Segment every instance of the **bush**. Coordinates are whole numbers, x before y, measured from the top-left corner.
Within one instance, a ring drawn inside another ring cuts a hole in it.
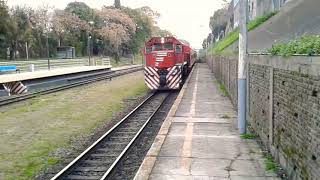
[[[316,55],[320,54],[320,36],[318,35],[312,35],[308,36],[304,36],[299,39],[290,41],[291,42],[287,43],[277,44],[267,51],[273,55],[290,56],[291,56],[295,54],[304,55],[310,55],[308,56]]]

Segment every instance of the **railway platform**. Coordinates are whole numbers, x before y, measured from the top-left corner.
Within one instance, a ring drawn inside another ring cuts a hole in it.
[[[212,74],[206,64],[197,64],[188,80],[187,80],[169,114],[161,128],[153,144],[138,171],[135,177],[135,180],[206,180],[265,180],[278,179],[275,174],[266,170],[263,153],[256,141],[251,139],[242,139],[236,128],[236,113],[229,99],[223,96],[218,87]]]
[[[15,74],[8,74],[0,75],[0,83],[5,83],[19,81],[23,81],[32,79],[45,78],[55,76],[59,76],[68,74],[72,74],[76,73],[92,71],[99,70],[109,69],[113,66],[80,66],[78,67],[62,68],[50,70],[44,70],[32,72],[28,72]]]
[[[40,83],[41,88],[45,88],[50,84],[56,85],[60,83],[64,83],[67,78],[84,77],[90,75],[96,74],[113,71],[119,71],[124,70],[128,68],[136,68],[142,65],[131,65],[113,68],[110,64],[105,66],[82,66],[76,67],[62,68],[50,70],[44,70],[32,72],[28,72],[16,74],[10,74],[0,75],[0,96],[6,96],[9,94],[23,94],[31,89],[35,89],[32,87],[38,87]]]

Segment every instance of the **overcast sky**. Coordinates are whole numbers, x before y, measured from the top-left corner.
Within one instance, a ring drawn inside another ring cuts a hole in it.
[[[209,26],[209,19],[217,9],[221,8],[222,4],[223,4],[222,0],[121,0],[122,6],[128,6],[134,8],[144,6],[149,6],[160,13],[161,17],[158,22],[160,27],[167,29],[176,35],[180,38],[189,41],[194,48],[200,48],[203,40],[207,35],[210,31]],[[43,4],[48,4],[57,8],[61,9],[65,8],[68,3],[76,0],[8,0],[9,6],[17,5],[21,5],[25,4],[29,6],[36,7]],[[113,5],[114,0],[78,0],[76,1],[84,2],[88,5],[93,8],[100,8],[104,5]]]

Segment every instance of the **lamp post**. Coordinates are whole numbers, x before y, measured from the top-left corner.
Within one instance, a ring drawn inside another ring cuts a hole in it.
[[[91,50],[90,46],[91,42],[91,35],[92,34],[88,33],[88,37],[87,42],[88,40],[87,49],[89,61],[89,66],[91,66]]]
[[[89,66],[91,66],[92,65],[91,60],[91,41],[92,37],[91,33],[92,29],[92,25],[94,25],[94,22],[92,21],[89,22],[90,28],[88,32],[88,40],[86,41],[88,41],[87,45],[87,49],[89,58]]]
[[[47,55],[48,66],[48,70],[52,69],[51,68],[50,63],[50,59],[49,44],[49,36],[47,31],[46,37],[46,41]]]
[[[53,27],[49,26],[49,24],[46,24],[46,44],[47,54],[47,58],[48,70],[52,69],[51,68],[50,57],[49,40],[49,33],[51,32],[52,28]]]

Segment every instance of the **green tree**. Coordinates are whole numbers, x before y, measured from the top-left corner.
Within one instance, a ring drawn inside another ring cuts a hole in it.
[[[53,32],[57,35],[59,44],[59,46],[63,46],[65,45],[70,46],[74,46],[76,49],[77,55],[79,56],[83,55],[81,53],[85,47],[85,42],[81,41],[81,40],[85,39],[83,36],[84,32],[88,32],[90,28],[89,24],[85,21],[81,19],[76,15],[66,11],[60,10],[55,10],[55,11],[52,18]]]
[[[212,35],[215,37],[218,37],[221,32],[221,31],[225,31],[227,25],[228,19],[228,10],[225,6],[224,8],[217,10],[211,18],[210,16],[210,21],[209,26],[212,31]]]
[[[0,58],[6,58],[7,48],[10,48],[10,55],[11,59],[15,59],[17,54],[24,58],[28,52],[29,57],[47,57],[47,49],[46,42],[48,39],[50,54],[55,54],[57,46],[74,46],[78,56],[86,55],[88,42],[89,33],[92,37],[93,50],[94,54],[103,54],[115,57],[118,60],[120,56],[139,53],[139,50],[143,47],[146,40],[153,36],[164,36],[171,35],[170,31],[163,30],[157,26],[156,20],[160,17],[159,13],[146,6],[141,8],[133,9],[126,7],[118,8],[121,6],[120,1],[116,1],[117,8],[113,7],[105,7],[101,10],[96,10],[91,8],[83,2],[75,2],[69,3],[63,11],[58,9],[51,11],[49,6],[45,6],[34,9],[23,6],[18,6],[9,11],[5,1],[0,0]]]
[[[8,34],[8,28],[10,21],[10,17],[8,12],[8,8],[5,2],[4,1],[0,1],[0,36],[0,58],[6,58],[6,49],[7,49],[9,45]]]
[[[94,10],[89,7],[88,5],[82,2],[75,2],[77,1],[69,3],[65,9],[65,11],[69,12],[76,15],[77,16],[82,20],[86,21],[87,22],[93,21],[94,19],[95,13],[94,15]]]
[[[47,37],[49,37],[49,44],[50,54],[54,54],[56,49],[56,44],[58,43],[54,39],[52,35],[51,25],[50,18],[50,13],[49,13],[51,9],[52,8],[47,5],[43,5],[45,6],[38,7],[38,8],[31,11],[30,10],[29,16],[32,29],[33,38],[29,40],[30,52],[31,57],[47,57],[47,49],[46,45]]]
[[[160,37],[173,36],[173,34],[169,31],[168,30],[164,30],[157,26],[155,26],[153,27],[152,36],[155,37]]]
[[[11,13],[11,21],[8,27],[9,27],[8,36],[10,39],[10,59],[15,59],[17,56],[17,52],[19,52],[19,55],[25,57],[25,43],[29,41],[32,37],[32,31],[29,17],[29,13],[33,10],[31,8],[25,7],[15,6],[17,7],[12,8]],[[24,53],[24,56],[23,55],[22,53]]]
[[[104,42],[105,46],[110,46],[113,48],[109,49],[105,48],[104,50],[107,51],[112,54],[115,58],[117,62],[118,62],[120,55],[120,51],[123,47],[128,46],[128,44],[133,35],[135,34],[136,30],[136,25],[134,21],[126,14],[121,11],[121,10],[109,8],[103,8],[99,13],[99,17],[103,23],[101,24],[101,28],[97,30],[97,32],[100,37]]]
[[[123,8],[122,11],[131,17],[134,21],[137,27],[136,32],[132,37],[127,47],[126,48],[127,51],[131,51],[128,53],[132,53],[136,54],[140,52],[138,51],[143,47],[146,40],[151,37],[152,33],[153,26],[153,22],[152,18],[146,15],[141,9],[142,8],[135,9],[127,8]]]
[[[207,47],[207,39],[208,38],[204,39],[202,45],[203,49],[206,49]]]
[[[89,33],[92,35],[95,33],[92,30],[92,28],[95,28],[98,23],[98,17],[95,10],[91,8],[86,4],[82,2],[70,2],[65,9],[65,11],[69,12],[75,15],[80,19],[84,21],[89,25],[90,25],[88,30],[87,28],[87,31],[81,31],[78,39],[74,38],[72,41],[70,36],[69,41],[71,41],[75,43],[71,43],[76,45],[76,50],[78,53],[78,55],[83,54],[81,55],[86,55],[87,53],[88,39]],[[96,42],[95,36],[92,36],[92,42]],[[94,43],[96,46],[98,45]],[[78,41],[77,43],[74,42]],[[92,23],[94,24],[89,24]],[[81,53],[78,52],[80,51]]]

